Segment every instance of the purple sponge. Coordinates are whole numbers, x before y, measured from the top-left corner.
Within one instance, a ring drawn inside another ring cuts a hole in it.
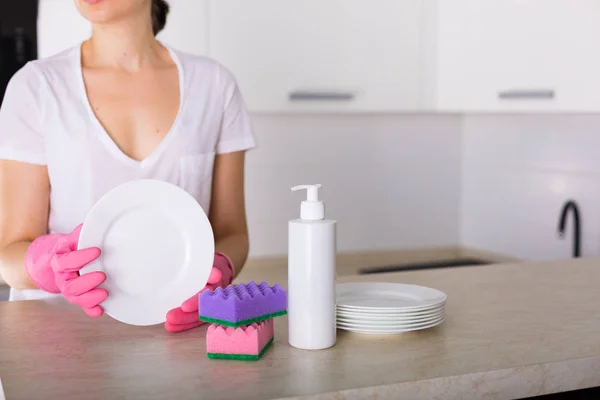
[[[205,291],[199,297],[199,320],[230,327],[237,327],[262,321],[286,314],[287,302],[287,293],[277,284],[271,287],[265,281],[258,285],[252,281],[247,284],[230,285],[224,289],[219,287],[214,291]]]

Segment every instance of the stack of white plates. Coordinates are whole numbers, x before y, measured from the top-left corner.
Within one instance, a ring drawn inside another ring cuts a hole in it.
[[[445,307],[447,295],[435,289],[414,285],[391,283],[344,283],[336,285],[337,321],[337,328],[359,333],[372,334],[389,334],[406,332],[430,328],[441,324],[445,319]]]

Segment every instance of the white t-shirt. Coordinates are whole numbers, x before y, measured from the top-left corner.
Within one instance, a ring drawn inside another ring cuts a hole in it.
[[[193,195],[208,214],[210,203],[214,159],[216,154],[248,150],[256,145],[247,110],[234,78],[229,71],[213,60],[181,52],[167,47],[178,69],[180,88],[180,108],[171,130],[152,154],[142,161],[136,161],[121,151],[104,129],[93,112],[85,91],[81,63],[81,46],[77,46],[49,58],[30,62],[15,74],[8,85],[0,113],[0,158],[47,166],[51,187],[49,225],[49,233],[69,233],[82,222],[94,204],[106,193],[117,185],[134,180],[148,178],[163,180],[177,185]],[[12,300],[44,297],[49,294],[39,291],[13,291],[10,296]]]

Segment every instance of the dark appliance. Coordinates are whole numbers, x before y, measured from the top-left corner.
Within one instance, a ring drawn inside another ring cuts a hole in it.
[[[12,76],[29,61],[37,58],[37,12],[38,4],[37,0],[20,0],[18,1],[0,1],[0,105],[1,105],[7,85]]]

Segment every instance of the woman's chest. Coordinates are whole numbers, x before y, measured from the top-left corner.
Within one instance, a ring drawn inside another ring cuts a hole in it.
[[[184,89],[180,94],[178,85],[170,81],[175,77],[167,77],[163,80],[151,82],[147,80],[133,84],[127,80],[113,79],[110,84],[100,84],[91,77],[83,86],[67,80],[63,85],[56,85],[45,100],[43,118],[41,125],[50,164],[84,164],[99,161],[126,165],[134,169],[148,167],[166,157],[189,156],[213,153],[219,140],[223,115],[223,104],[210,99],[218,97],[213,88],[201,88],[195,80],[187,81],[180,86]]]
[[[135,74],[98,71],[84,71],[84,78],[88,101],[93,115],[106,134],[124,154],[137,161],[145,159],[156,150],[175,125],[181,105],[181,96],[177,69],[173,67],[149,72],[140,72]]]

